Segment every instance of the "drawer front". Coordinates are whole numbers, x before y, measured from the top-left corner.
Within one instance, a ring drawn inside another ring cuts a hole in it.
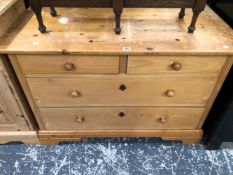
[[[17,55],[17,57],[23,73],[26,74],[117,74],[119,71],[119,57],[117,56],[88,56],[66,55]]]
[[[203,112],[203,108],[166,108],[144,107],[83,107],[79,108],[40,108],[41,116],[47,130],[69,130],[102,129],[100,130],[109,129],[195,129],[200,119]]]
[[[68,78],[29,78],[27,79],[37,106],[42,107],[59,107],[82,106],[155,106],[204,106],[209,97],[215,83],[216,79],[207,77],[172,77],[150,76],[110,76],[82,76],[84,77]]]
[[[130,74],[151,74],[162,73],[183,74],[193,73],[206,74],[213,74],[217,76],[219,73],[226,59],[226,57],[222,56],[216,57],[204,56],[206,57],[192,56],[140,56],[129,56],[128,61],[128,68],[127,73]]]

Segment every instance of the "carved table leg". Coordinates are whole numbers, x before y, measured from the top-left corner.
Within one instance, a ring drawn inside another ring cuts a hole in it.
[[[113,0],[113,9],[115,16],[115,28],[114,30],[116,34],[120,34],[121,33],[121,29],[120,25],[121,21],[121,16],[123,9],[123,0]]]
[[[197,19],[200,13],[204,10],[207,0],[196,0],[192,9],[193,9],[193,15],[191,23],[189,27],[188,26],[188,31],[189,33],[193,33],[195,31],[196,27],[195,27]]]
[[[185,15],[185,8],[181,8],[181,11],[179,13],[179,18],[183,18]]]
[[[32,9],[36,16],[39,26],[38,28],[41,33],[45,33],[46,32],[46,28],[44,24],[43,23],[42,15],[41,14],[42,8],[39,1],[41,0],[29,0],[30,5]]]
[[[51,6],[50,11],[51,16],[56,17],[57,15],[57,13],[54,7],[52,7]]]
[[[194,32],[196,28],[195,25],[198,17],[200,13],[194,12],[193,11],[193,15],[191,23],[189,27],[188,26],[188,31],[189,33],[193,33]]]

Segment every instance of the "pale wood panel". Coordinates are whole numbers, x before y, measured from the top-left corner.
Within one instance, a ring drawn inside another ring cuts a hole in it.
[[[19,100],[18,95],[16,92],[16,87],[12,86],[13,83],[11,77],[14,75],[11,75],[12,72],[9,73],[9,68],[4,62],[6,58],[1,55],[0,56],[0,131],[8,131],[27,130],[32,129],[31,125],[26,122],[27,114],[23,113],[26,112],[21,107],[21,103],[23,102]],[[0,37],[4,34],[19,17],[21,15],[22,15],[25,10],[24,5],[24,1],[22,0],[1,0],[0,3]],[[0,42],[1,44],[1,39]]]
[[[142,107],[82,107],[80,108],[40,108],[41,116],[42,120],[45,124],[46,130],[74,130],[97,129],[102,129],[100,130],[109,129],[195,129],[204,110],[203,108],[164,108]]]
[[[42,107],[60,107],[83,106],[157,106],[205,106],[211,92],[216,81],[215,77],[175,76],[171,77],[167,76],[129,76],[125,75],[113,76],[81,76],[74,78],[27,78],[34,99],[37,106]],[[173,95],[175,97],[167,97],[167,90],[175,92],[168,93],[172,96]],[[124,85],[126,89],[123,91],[118,88]]]
[[[120,58],[119,65],[120,63],[119,68],[119,73],[124,74],[128,73],[127,72],[128,58],[127,56],[120,56]]]
[[[1,0],[0,3],[0,37],[10,28],[13,24],[26,10],[24,4],[24,0]]]
[[[46,34],[41,34],[36,27],[38,26],[35,15],[29,10],[23,19],[2,38],[0,46],[0,52],[9,53],[64,53],[64,49],[67,53],[96,54],[100,54],[123,55],[131,54],[138,55],[147,54],[164,55],[176,55],[180,54],[185,55],[212,55],[233,55],[233,30],[219,18],[210,8],[206,7],[205,11],[200,16],[197,23],[197,29],[194,34],[187,33],[187,29],[190,23],[192,15],[192,9],[187,9],[187,14],[184,19],[178,19],[178,14],[180,9],[145,9],[125,9],[122,18],[122,33],[116,36],[113,30],[114,26],[114,15],[111,8],[107,9],[86,9],[71,8],[57,9],[59,16],[54,18],[50,15],[47,9],[42,10],[45,24],[50,32]]]
[[[210,97],[207,103],[206,108],[199,123],[198,128],[202,128],[203,124],[206,119],[206,117],[207,117],[216,98],[225,80],[233,64],[233,57],[231,56],[229,56],[226,61],[223,68],[222,69],[219,75],[218,79],[212,92],[211,93]]]
[[[3,127],[6,128],[4,124],[9,124],[9,128],[13,130],[29,130],[30,128],[27,124],[25,118],[24,120],[24,115],[19,106],[17,102],[17,100],[12,92],[11,88],[8,84],[1,69],[1,63],[0,64],[0,117],[1,115],[0,124],[0,131],[2,126]],[[10,126],[13,125],[14,127]]]
[[[61,73],[66,74],[77,74],[75,73],[82,74],[115,74],[119,73],[119,56],[92,56],[72,55],[17,55],[18,60],[22,70],[24,74],[57,74]],[[66,70],[65,66],[68,64],[72,64],[71,70]]]
[[[36,125],[35,120],[29,105],[28,104],[23,92],[18,82],[17,78],[11,65],[8,59],[5,55],[0,55],[0,77],[1,81],[0,86],[0,95],[1,99],[0,102],[0,106],[2,106],[2,110],[5,117],[8,116],[7,123],[11,122],[11,123],[16,125],[14,129],[12,130],[31,130],[35,129]]]
[[[203,136],[203,131],[201,130],[95,130],[65,131],[50,131],[40,130],[38,134],[40,140],[43,140],[43,143],[49,143],[47,144],[55,143],[59,143],[59,141],[73,141],[80,140],[80,138],[101,137],[160,137],[165,139],[166,140],[180,140],[184,142],[185,143],[199,143]]]
[[[6,123],[9,121],[5,122],[2,122],[0,121],[1,122],[0,127],[0,132],[9,131],[19,131],[18,127],[19,129],[19,126],[15,123],[17,122],[13,123]],[[29,129],[24,130],[26,131]]]
[[[1,0],[0,3],[0,11],[1,13],[0,14],[4,13],[9,7],[17,1],[18,0]]]
[[[12,131],[23,130],[25,131],[34,129],[34,123],[30,123],[29,117],[32,117],[24,105],[25,103],[18,92],[19,86],[15,85],[16,80],[14,77],[13,70],[9,66],[6,61],[7,58],[0,54],[0,132],[7,131]],[[0,36],[2,36],[25,11],[24,2],[23,0],[0,0]],[[0,143],[2,138],[0,136]],[[0,42],[1,44],[1,39]]]
[[[130,74],[153,74],[160,73],[181,74],[191,73],[206,74],[212,74],[217,76],[225,62],[226,58],[226,56],[202,56],[204,57],[198,56],[129,56],[128,61],[128,69],[127,73]],[[178,65],[177,69],[175,68],[176,64]]]
[[[30,89],[26,79],[23,74],[17,59],[15,55],[8,55],[11,63],[16,73],[18,79],[23,89],[29,104],[36,119],[37,124],[38,124],[40,129],[43,129],[44,127],[43,123],[41,122],[40,115],[39,111],[35,104],[34,99],[32,97],[31,91],[28,89]]]
[[[10,131],[12,132],[1,131],[0,134],[0,144],[4,144],[9,142],[13,142],[17,141],[22,142],[26,144],[38,144],[40,143],[38,138],[37,133],[36,131],[26,131],[14,132]]]

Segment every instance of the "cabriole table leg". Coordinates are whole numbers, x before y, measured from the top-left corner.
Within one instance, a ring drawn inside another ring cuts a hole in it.
[[[116,34],[120,34],[121,33],[121,29],[120,25],[121,21],[121,16],[123,9],[123,1],[121,0],[113,0],[113,9],[115,16],[115,28],[114,30]]]
[[[180,12],[179,13],[179,18],[183,18],[185,15],[185,8],[181,8]]]
[[[51,16],[56,17],[57,15],[57,13],[54,7],[52,7],[51,6],[50,11]]]
[[[39,24],[39,27],[38,28],[41,33],[45,33],[46,32],[46,28],[44,24],[43,23],[42,14],[41,16],[42,7],[40,5],[40,0],[29,0],[30,5],[32,9],[36,16],[37,20]]]
[[[204,10],[207,0],[196,0],[192,9],[193,9],[193,15],[191,23],[189,27],[188,26],[188,31],[189,33],[193,33],[195,31],[196,27],[195,27],[197,20],[198,17],[200,13]]]

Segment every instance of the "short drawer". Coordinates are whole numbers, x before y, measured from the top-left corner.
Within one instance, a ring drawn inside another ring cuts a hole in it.
[[[119,71],[119,57],[117,56],[90,56],[68,55],[17,55],[17,57],[23,73],[26,74],[117,74]]]
[[[38,107],[42,107],[89,106],[89,105],[96,106],[170,106],[205,106],[206,103],[214,86],[216,79],[211,77],[178,77],[156,76],[81,76],[73,78],[29,78],[27,79],[34,98]]]
[[[82,107],[80,108],[40,108],[41,117],[47,130],[75,130],[98,129],[104,130],[111,129],[172,129],[195,129],[197,126],[203,112],[203,108],[166,108],[144,107]]]
[[[161,73],[182,74],[191,74],[195,73],[204,74],[211,74],[218,75],[227,57],[223,56],[214,56],[216,57],[210,56],[129,56],[128,61],[128,66],[127,73],[130,74],[152,74]]]

